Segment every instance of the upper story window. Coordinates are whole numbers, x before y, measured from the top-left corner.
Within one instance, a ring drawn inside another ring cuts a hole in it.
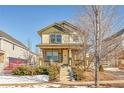
[[[53,43],[61,43],[62,39],[62,38],[61,34],[51,34],[50,37],[50,42]]]
[[[15,46],[14,43],[12,47],[13,49],[14,50],[15,50]]]
[[[77,35],[73,35],[73,40],[74,42],[78,42],[79,41],[79,37]]]

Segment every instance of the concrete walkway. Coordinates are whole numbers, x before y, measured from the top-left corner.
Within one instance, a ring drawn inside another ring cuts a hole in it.
[[[60,81],[63,82],[68,82],[70,80],[69,71],[68,72],[69,68],[68,66],[63,66],[65,67],[61,67],[60,70]]]

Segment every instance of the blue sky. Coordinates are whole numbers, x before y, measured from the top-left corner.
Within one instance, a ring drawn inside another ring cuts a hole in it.
[[[30,39],[31,39],[32,43],[32,47],[33,51],[34,51],[37,44],[39,44],[41,39],[40,38],[37,33],[38,30],[42,29],[42,28],[51,24],[55,22],[63,21],[64,20],[68,20],[68,21],[72,20],[76,13],[78,9],[78,6],[0,6],[0,30],[1,30],[9,34],[26,45],[27,45],[27,40]]]
[[[32,43],[32,48],[34,52],[36,45],[40,43],[41,38],[38,36],[37,31],[38,31],[43,28],[55,22],[63,21],[64,20],[71,21],[75,16],[79,8],[79,6],[45,6],[41,5],[43,6],[0,6],[0,30],[1,30],[9,34],[26,45],[27,45],[27,40],[30,39],[31,39]],[[119,15],[124,15],[124,6],[119,6]],[[122,23],[124,23],[123,21]]]

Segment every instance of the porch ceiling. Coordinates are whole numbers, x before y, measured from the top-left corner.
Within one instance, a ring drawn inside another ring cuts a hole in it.
[[[46,49],[51,48],[51,49],[56,48],[65,49],[63,48],[72,49],[79,49],[83,48],[83,45],[79,44],[41,44],[36,46],[42,49]]]

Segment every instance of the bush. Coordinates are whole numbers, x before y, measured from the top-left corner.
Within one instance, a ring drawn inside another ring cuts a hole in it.
[[[40,67],[37,67],[33,69],[31,68],[33,67],[27,66],[21,66],[16,68],[12,73],[15,75],[44,75],[42,74],[47,75],[49,75],[50,80],[54,80],[57,79],[58,74],[59,76],[60,68],[56,65],[49,65],[51,66],[46,66],[42,67],[44,66]]]
[[[60,71],[59,67],[55,65],[51,65],[48,69],[48,73],[49,73],[50,80],[54,80],[57,79],[57,75],[58,76]]]
[[[73,67],[72,69],[74,74],[73,77],[76,78],[74,79],[78,81],[83,80],[84,76],[83,78],[83,70],[81,70],[81,69],[77,67]]]
[[[38,76],[40,73],[40,75],[43,74],[48,75],[48,67],[39,67],[35,68],[35,71]]]
[[[12,71],[13,75],[32,75],[32,71],[30,66],[22,66],[18,67],[14,70]]]
[[[124,68],[124,64],[120,62],[118,64],[118,68],[123,70]]]
[[[100,65],[99,67],[99,71],[101,72],[105,72],[104,71],[103,65]]]
[[[42,75],[41,74],[49,75],[50,80],[54,80],[58,78],[57,77],[59,74],[59,67],[56,65],[48,65],[50,66],[39,67],[35,69],[36,74],[40,75],[38,74]]]

